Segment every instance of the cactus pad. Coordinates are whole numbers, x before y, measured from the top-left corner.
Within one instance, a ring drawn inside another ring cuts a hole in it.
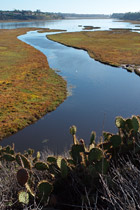
[[[94,144],[95,142],[96,137],[96,133],[93,131],[92,130],[90,140],[90,144]]]
[[[137,132],[139,128],[139,123],[136,117],[134,116],[133,115],[132,121],[132,125],[135,132]]]
[[[103,156],[103,151],[101,149],[97,148],[92,148],[89,153],[88,158],[88,159],[90,163],[95,162],[101,160],[101,159]]]
[[[124,128],[125,124],[125,122],[123,118],[121,117],[116,117],[115,123],[118,128]]]
[[[31,170],[32,167],[30,161],[27,159],[29,158],[27,158],[23,155],[19,153],[19,154],[16,155],[16,160],[19,165],[26,168]]]
[[[48,169],[48,165],[44,162],[39,161],[37,162],[36,162],[34,167],[38,170],[42,170],[40,171],[47,170]]]
[[[119,146],[120,146],[122,141],[120,136],[118,135],[113,135],[110,139],[110,141],[113,147],[115,148]]]
[[[27,154],[32,156],[34,152],[34,150],[29,148],[27,152],[29,153]]]
[[[47,162],[52,163],[56,163],[56,159],[57,160],[54,156],[48,156],[47,158]]]
[[[76,144],[76,145],[73,144],[71,149],[70,154],[73,159],[75,163],[78,163],[82,161],[82,159],[80,155],[81,152],[85,152],[85,150],[84,145],[80,145]]]
[[[38,151],[37,150],[36,156],[37,160],[39,160],[41,156],[40,152]]]
[[[29,194],[27,192],[21,191],[18,193],[18,198],[19,202],[24,204],[28,205],[29,201]]]
[[[48,181],[45,180],[43,180],[39,182],[37,186],[38,194],[37,192],[38,197],[44,201],[47,201],[48,197],[51,193],[53,189],[52,183],[51,185]]]
[[[5,159],[7,161],[14,161],[15,160],[15,156],[10,154],[5,154],[3,155],[3,159]]]
[[[68,173],[68,168],[67,163],[65,159],[61,157],[58,157],[57,161],[57,165],[61,171],[61,174],[63,178],[67,177]]]
[[[28,171],[26,169],[22,168],[18,170],[17,175],[17,180],[20,185],[22,186],[26,185],[24,184],[27,183],[29,176]]]
[[[76,126],[74,125],[70,127],[70,133],[71,135],[75,135],[77,130]]]

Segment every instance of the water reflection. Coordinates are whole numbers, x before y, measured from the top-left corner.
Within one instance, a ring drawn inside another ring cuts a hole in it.
[[[52,20],[42,21],[24,22],[16,22],[4,23],[0,23],[0,29],[10,29],[26,27],[38,27],[45,28],[58,29],[62,29],[70,31],[81,31],[82,29],[83,28],[78,26],[81,25],[83,26],[86,25],[90,25],[96,27],[100,27],[102,28],[98,30],[109,30],[109,28],[135,28],[135,25],[130,23],[124,22],[114,22],[114,20],[112,19],[79,19],[75,20]],[[138,30],[138,27],[137,28]]]

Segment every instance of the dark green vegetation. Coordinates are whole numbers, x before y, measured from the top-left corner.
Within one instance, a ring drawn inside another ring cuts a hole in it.
[[[113,13],[111,16],[111,18],[116,18],[126,20],[133,20],[131,21],[135,20],[133,21],[137,20],[135,21],[140,21],[140,12],[134,12],[136,13],[132,12],[128,12],[126,13]]]
[[[17,35],[18,36],[25,33],[30,30],[36,30],[32,28],[24,29],[0,30],[0,126],[0,139],[1,139],[14,133],[28,125],[34,122],[40,118],[48,112],[55,110],[58,105],[63,102],[66,97],[66,83],[63,78],[56,74],[49,66],[45,56],[43,54],[32,47],[24,43],[17,39]]]
[[[124,119],[121,117],[117,117],[115,122],[119,132],[115,134],[103,132],[103,137],[101,137],[100,142],[96,144],[96,134],[94,131],[91,133],[90,142],[88,146],[85,143],[83,139],[78,140],[76,136],[76,127],[72,126],[70,129],[73,139],[73,143],[70,149],[69,154],[60,156],[48,155],[44,153],[41,156],[40,151],[33,155],[34,151],[30,149],[23,154],[14,152],[14,146],[0,147],[0,158],[1,162],[0,173],[0,201],[1,209],[6,209],[6,207],[12,209],[22,209],[30,206],[39,208],[44,207],[53,207],[57,209],[96,209],[103,210],[107,209],[111,210],[114,209],[118,210],[123,209],[137,209],[140,201],[140,197],[139,193],[140,189],[139,185],[140,177],[140,116],[132,116],[132,119]]]
[[[41,12],[40,10],[33,11],[35,12],[29,10],[25,10],[19,11],[21,10],[7,11],[2,11],[1,9],[0,14],[0,20],[4,21],[15,20],[23,21],[24,20],[28,21],[29,20],[42,20],[57,19],[61,19],[63,18],[62,15],[54,13],[45,12]]]
[[[85,32],[64,33],[59,34],[55,35],[48,35],[47,37],[52,40],[59,42],[68,46],[71,46],[79,49],[83,49],[87,51],[92,58],[101,62],[115,66],[120,66],[123,64],[130,64],[134,65],[133,69],[135,68],[139,68],[140,62],[140,34],[135,32],[132,32],[128,30],[115,30],[111,31],[99,31],[89,32],[83,31]]]

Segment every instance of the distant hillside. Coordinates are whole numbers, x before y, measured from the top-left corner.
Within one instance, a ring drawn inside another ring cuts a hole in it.
[[[85,18],[89,18],[87,19],[94,18],[92,19],[97,18],[101,18],[99,19],[104,18],[109,18],[110,16],[109,15],[99,14],[83,14],[69,13],[57,13],[60,14],[62,16],[64,16],[62,17],[66,19],[71,18],[80,18],[78,19]]]
[[[136,13],[129,12],[127,13],[113,13],[111,16],[111,18],[116,18],[126,20],[134,20],[139,21],[140,19],[140,12],[134,12]]]
[[[55,19],[62,19],[63,17],[59,14],[54,13],[42,12],[39,10],[37,10],[33,12],[34,11],[30,11],[22,10],[23,11],[17,10],[13,10],[15,11],[0,11],[0,20],[38,20]]]
[[[1,10],[0,13],[0,20],[41,20],[58,19],[65,19],[84,18],[109,18],[109,15],[99,14],[84,14],[66,13],[59,13],[43,12],[39,11],[41,10],[32,11],[28,10],[24,10],[4,11]]]

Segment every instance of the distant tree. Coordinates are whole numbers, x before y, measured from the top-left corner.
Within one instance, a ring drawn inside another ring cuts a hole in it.
[[[38,13],[41,13],[41,10],[38,9],[34,12]]]

